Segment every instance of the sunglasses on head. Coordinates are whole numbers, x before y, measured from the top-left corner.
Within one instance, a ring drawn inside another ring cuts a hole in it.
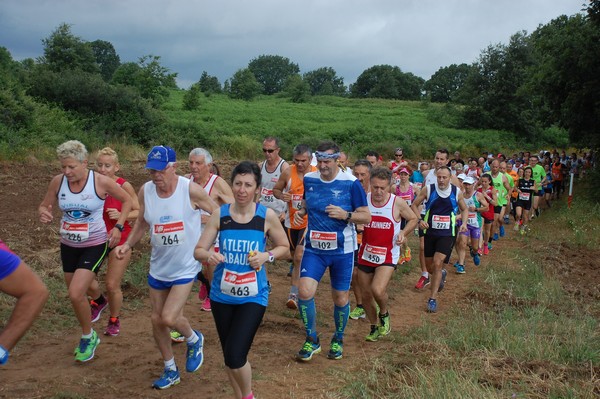
[[[265,153],[272,153],[277,150],[275,149],[267,149],[263,148],[262,151]]]

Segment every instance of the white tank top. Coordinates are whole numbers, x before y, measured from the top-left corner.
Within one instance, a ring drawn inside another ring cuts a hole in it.
[[[190,180],[178,176],[177,186],[173,194],[167,198],[161,198],[157,195],[155,183],[147,182],[144,186],[144,218],[150,227],[150,236],[152,247],[149,274],[155,279],[166,282],[195,277],[200,270],[200,263],[193,258],[194,250],[201,234],[200,211],[192,207],[189,190]]]
[[[97,193],[95,187],[95,176],[93,171],[89,170],[86,182],[82,190],[77,193],[72,192],[69,186],[67,179],[63,176],[58,193],[58,204],[63,214],[61,221],[60,230],[61,238],[60,242],[71,247],[89,247],[102,244],[107,241],[107,233],[105,224],[103,219],[104,199],[100,198]]]
[[[267,162],[264,161],[261,168],[261,190],[259,203],[274,210],[279,215],[286,211],[286,204],[285,202],[274,197],[273,192],[273,188],[278,180],[282,172],[282,166],[285,161],[282,159],[273,172],[268,172],[266,168]]]

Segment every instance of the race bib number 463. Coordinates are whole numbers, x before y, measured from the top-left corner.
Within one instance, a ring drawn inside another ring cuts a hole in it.
[[[155,224],[153,227],[152,241],[154,245],[161,246],[177,246],[183,244],[185,240],[185,234],[184,225],[183,221],[175,221],[171,222],[162,224]]]
[[[224,268],[220,286],[221,292],[229,296],[238,297],[247,297],[256,296],[258,293],[257,274],[255,271],[243,272],[240,273]]]
[[[332,232],[310,231],[310,241],[313,248],[324,250],[333,250],[337,249],[337,232]]]

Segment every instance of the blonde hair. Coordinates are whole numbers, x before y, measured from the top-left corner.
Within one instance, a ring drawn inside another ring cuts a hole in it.
[[[83,162],[87,160],[88,154],[87,150],[84,144],[77,140],[70,140],[58,146],[56,150],[59,159],[73,158],[80,162]]]
[[[98,151],[98,152],[96,157],[105,156],[109,156],[113,158],[115,163],[119,164],[119,161],[117,153],[112,148],[108,147],[105,147]]]

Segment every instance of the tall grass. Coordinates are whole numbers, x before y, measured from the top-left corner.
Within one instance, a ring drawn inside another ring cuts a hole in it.
[[[347,383],[329,397],[376,398],[526,398],[595,398],[600,394],[600,377],[597,372],[600,361],[600,323],[598,319],[598,306],[586,306],[566,293],[540,256],[545,249],[540,243],[558,245],[571,239],[575,233],[568,232],[559,236],[555,234],[531,239],[533,246],[502,251],[503,262],[490,263],[483,268],[484,280],[445,316],[445,323],[431,322],[425,318],[423,325],[412,329],[405,335],[393,334],[394,345],[385,356],[365,356],[356,372],[350,376],[338,375]],[[560,224],[566,210],[558,207],[544,214],[544,222],[550,225]],[[585,215],[574,209],[576,221]]]

